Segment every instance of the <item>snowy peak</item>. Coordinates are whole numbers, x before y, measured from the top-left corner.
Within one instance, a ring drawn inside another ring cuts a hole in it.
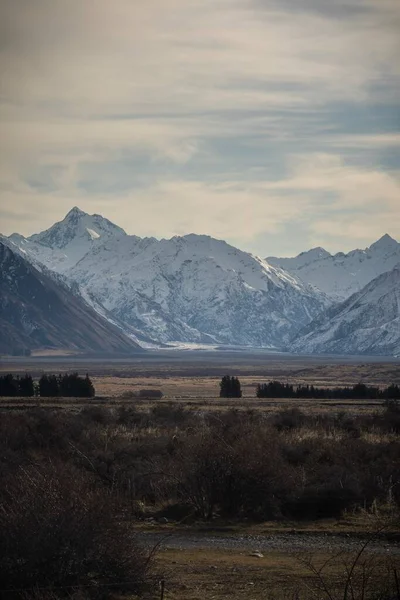
[[[26,238],[17,234],[12,234],[9,239],[36,265],[41,263],[52,269],[62,273],[79,261],[94,246],[101,245],[111,240],[116,240],[126,236],[124,230],[100,215],[89,215],[77,207],[73,207],[62,221],[56,223],[48,229],[42,232]]]
[[[382,238],[364,250],[356,249],[346,254],[341,252],[332,256],[322,248],[318,248],[302,253],[294,258],[273,258],[267,259],[271,264],[285,269],[305,282],[318,288],[335,300],[342,301],[361,289],[379,275],[396,267],[400,262],[400,244],[386,233]]]
[[[398,251],[400,244],[388,234],[384,234],[379,240],[374,243],[369,247],[369,251],[371,252],[392,253]]]
[[[302,268],[317,261],[324,260],[330,258],[333,256],[322,247],[317,247],[301,253],[295,258],[287,258],[267,257],[266,260],[269,263],[274,266],[289,270]]]
[[[67,218],[77,216],[88,216],[87,213],[86,213],[79,208],[80,207],[75,206],[68,212],[65,218]]]
[[[91,215],[84,212],[77,207],[73,207],[68,213],[62,221],[56,223],[48,229],[38,234],[31,235],[28,239],[51,248],[55,248],[64,249],[76,240],[83,239],[89,241],[101,238],[107,238],[126,235],[123,229],[115,225],[107,219],[97,214]]]
[[[331,254],[321,247],[317,247],[301,253],[298,258],[301,257],[305,260],[309,261],[312,260],[319,260],[327,258],[331,256]]]

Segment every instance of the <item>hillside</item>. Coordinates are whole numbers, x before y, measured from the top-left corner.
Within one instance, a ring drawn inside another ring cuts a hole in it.
[[[356,354],[400,355],[400,268],[396,268],[377,277],[361,290],[339,305],[329,309],[301,331],[290,346],[291,351],[308,354],[323,353]]]
[[[7,353],[20,349],[37,349],[42,348],[72,350],[85,352],[118,353],[128,353],[141,351],[137,344],[116,327],[104,319],[79,297],[75,296],[68,288],[34,267],[24,258],[0,241],[0,352]]]

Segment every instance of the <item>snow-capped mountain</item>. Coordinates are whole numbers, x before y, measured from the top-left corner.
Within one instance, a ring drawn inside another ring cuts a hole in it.
[[[262,259],[208,236],[192,234],[159,240],[128,235],[120,228],[99,215],[89,215],[75,207],[64,219],[44,232],[25,238],[17,234],[0,240],[16,254],[36,267],[43,275],[68,288],[72,295],[92,307],[100,319],[105,319],[143,345],[170,342],[232,344],[278,348],[287,347],[301,329],[301,335],[289,347],[295,352],[393,353],[398,351],[398,276],[400,265],[400,244],[386,235],[366,249],[332,255],[322,248],[316,248],[291,259]]]
[[[115,352],[130,353],[140,351],[138,345],[118,328],[97,313],[78,295],[73,294],[70,289],[44,272],[40,272],[27,260],[0,241],[0,352],[40,348],[61,349],[110,353]]]
[[[78,261],[90,250],[94,247],[100,246],[108,240],[126,236],[125,231],[100,215],[88,215],[77,207],[73,207],[64,219],[43,232],[25,238],[18,234],[12,234],[8,239],[36,266],[43,264],[52,270],[63,273]]]
[[[312,322],[299,334],[290,347],[292,351],[309,354],[318,353],[399,355],[400,355],[400,266],[377,277],[370,282],[360,291],[356,293],[339,305],[329,309]]]
[[[99,302],[120,319],[161,341],[212,342],[272,346],[281,346],[300,325],[309,322],[326,304],[326,299],[284,271],[270,266],[265,261],[208,236],[189,235],[168,240],[143,239],[127,236],[93,249],[65,274],[78,282],[81,288],[90,290]]]
[[[280,347],[302,326],[309,322],[330,303],[326,297],[295,277],[261,259],[208,236],[189,235],[168,240],[130,236],[101,216],[90,216],[75,208],[60,222],[41,234],[34,235],[27,239],[14,234],[7,240],[36,265],[43,264],[48,268],[64,274],[71,281],[76,283],[84,297],[135,330],[160,342],[177,341],[203,343],[225,343]]]
[[[316,248],[302,253],[294,258],[282,258],[270,257],[266,260],[271,264],[282,268],[306,282],[318,288],[335,300],[344,300],[354,293],[360,290],[368,283],[381,274],[390,270],[400,264],[400,244],[387,234],[364,250],[354,250],[347,254],[339,253],[332,255],[322,248]]]

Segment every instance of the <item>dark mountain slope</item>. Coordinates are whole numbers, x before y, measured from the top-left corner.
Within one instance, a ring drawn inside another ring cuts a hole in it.
[[[38,270],[0,241],[0,352],[11,353],[14,348],[31,349],[47,348],[75,350],[87,352],[112,353],[129,353],[143,350],[121,331],[99,315],[80,298],[76,296],[64,285],[55,281],[46,274]]]

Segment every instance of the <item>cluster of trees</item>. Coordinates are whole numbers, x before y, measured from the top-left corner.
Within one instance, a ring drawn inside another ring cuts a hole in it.
[[[351,387],[338,387],[333,389],[329,388],[316,387],[312,385],[302,385],[296,386],[275,381],[271,381],[270,383],[258,384],[256,394],[258,398],[299,398],[322,399],[370,399],[393,400],[400,400],[400,387],[397,385],[391,385],[383,389],[373,386],[369,386],[362,383],[359,383]]]
[[[39,380],[39,395],[42,397],[55,397],[59,396],[64,397],[93,397],[95,394],[95,389],[87,373],[85,378],[80,376],[76,373],[75,373],[56,376],[43,374]]]
[[[88,375],[82,377],[76,373],[55,375],[43,374],[38,382],[34,382],[31,375],[27,374],[22,377],[16,376],[15,378],[11,373],[0,377],[0,396],[8,396],[12,397],[19,396],[30,397],[34,396],[47,397],[93,397],[95,394],[95,389]]]
[[[239,379],[235,377],[227,375],[222,378],[220,384],[220,397],[229,398],[238,398],[242,397],[241,385]]]
[[[27,374],[22,377],[15,377],[11,374],[7,374],[0,377],[0,396],[11,396],[9,397],[21,396],[26,397],[33,396],[35,392],[33,380],[31,376]]]

